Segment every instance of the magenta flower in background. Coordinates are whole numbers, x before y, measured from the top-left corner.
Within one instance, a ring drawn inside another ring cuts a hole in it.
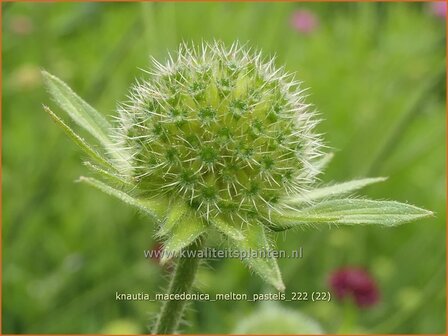
[[[166,263],[162,265],[161,261],[163,254],[163,244],[160,242],[154,242],[150,250],[150,254],[148,259],[152,262],[159,265],[163,267],[170,272],[174,269],[174,265],[172,261],[173,260],[170,260]]]
[[[318,26],[318,20],[314,13],[308,10],[297,10],[292,13],[290,22],[293,29],[300,33],[309,34],[313,32]]]
[[[433,15],[434,15],[441,18],[446,18],[447,10],[447,3],[444,1],[441,1],[437,2],[433,2],[428,5],[430,5],[430,9]]]
[[[336,297],[341,300],[350,298],[355,302],[358,307],[366,308],[372,306],[378,302],[379,298],[379,292],[374,279],[368,272],[360,268],[352,267],[347,267],[336,270],[332,273],[329,280],[330,287]]]
[[[21,35],[25,36],[30,34],[34,31],[34,26],[32,21],[28,16],[20,15],[16,15],[10,18],[10,28],[13,33],[17,35]]]
[[[158,264],[160,264],[160,260],[162,256],[163,250],[163,244],[159,242],[155,242],[152,247],[151,250],[150,260]]]

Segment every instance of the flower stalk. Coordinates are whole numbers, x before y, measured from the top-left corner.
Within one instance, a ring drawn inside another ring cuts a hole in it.
[[[199,238],[189,246],[186,249],[185,257],[179,257],[168,288],[167,293],[170,297],[170,300],[165,301],[162,306],[161,311],[158,317],[155,325],[153,329],[153,334],[175,334],[182,317],[187,302],[183,300],[178,300],[172,299],[177,294],[187,293],[191,291],[200,260],[197,256],[197,251],[201,250],[204,243],[204,239]]]

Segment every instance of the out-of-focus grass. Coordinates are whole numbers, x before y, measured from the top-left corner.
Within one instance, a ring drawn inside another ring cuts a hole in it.
[[[51,103],[42,86],[39,70],[44,68],[65,80],[81,95],[106,115],[113,115],[117,102],[125,99],[128,87],[147,65],[149,55],[162,59],[183,40],[199,42],[216,38],[230,43],[237,39],[272,54],[310,88],[308,102],[313,103],[323,119],[319,129],[336,155],[322,181],[344,180],[368,174],[391,177],[388,181],[367,190],[368,196],[406,201],[436,211],[433,218],[391,229],[365,227],[304,229],[277,237],[279,248],[290,250],[303,245],[305,259],[280,261],[288,291],[327,290],[327,277],[334,268],[347,265],[359,265],[369,269],[375,276],[381,291],[381,303],[372,309],[359,311],[353,330],[384,333],[443,333],[445,326],[445,82],[445,49],[444,22],[430,14],[425,4],[402,4],[180,3],[111,4],[103,3],[3,3],[2,123],[3,127],[3,333],[87,333],[110,332],[121,326],[125,332],[146,332],[145,323],[157,310],[156,302],[115,302],[115,292],[158,292],[164,282],[162,269],[156,264],[143,258],[143,250],[153,246],[153,224],[117,201],[72,181],[87,171],[80,163],[79,152],[43,112],[41,103]],[[251,302],[197,302],[189,313],[191,324],[183,329],[189,333],[226,333],[232,331],[236,323],[256,309],[259,304]],[[259,279],[253,276],[236,260],[210,261],[211,268],[203,268],[199,275],[203,290],[211,293],[228,291],[252,293],[267,290]],[[343,304],[333,301],[329,303],[295,302],[282,304],[306,313],[321,323],[327,332],[336,332],[344,314]],[[320,23],[315,32],[305,35],[293,30],[289,23],[292,11],[305,8],[314,12]]]

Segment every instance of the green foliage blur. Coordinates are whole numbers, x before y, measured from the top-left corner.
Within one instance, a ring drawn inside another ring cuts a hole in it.
[[[277,65],[285,64],[309,89],[307,98],[323,119],[319,127],[334,157],[321,183],[369,176],[390,176],[388,181],[370,187],[363,193],[370,197],[408,202],[435,212],[435,217],[389,229],[374,226],[352,227],[309,227],[277,236],[278,248],[289,251],[303,246],[304,258],[278,260],[288,292],[328,290],[328,276],[339,267],[359,266],[368,270],[376,280],[381,293],[380,303],[369,309],[348,310],[343,302],[280,302],[283,307],[311,317],[328,333],[445,333],[445,71],[445,19],[434,14],[428,3],[8,3],[3,3],[2,87],[3,169],[2,326],[5,333],[146,333],[149,321],[158,311],[158,302],[115,301],[115,293],[161,292],[169,272],[152,260],[144,259],[143,250],[154,248],[154,223],[114,199],[87,186],[74,183],[77,178],[88,173],[79,151],[42,110],[43,103],[60,112],[43,88],[40,70],[45,69],[67,82],[73,89],[105,115],[114,116],[117,102],[125,100],[129,88],[148,66],[150,55],[162,61],[182,41],[198,42],[219,39],[229,44],[238,39],[277,57]],[[186,333],[231,333],[241,322],[261,309],[264,303],[240,301],[194,302],[187,313],[188,323],[181,330]],[[262,293],[271,290],[237,260],[211,260],[198,273],[198,290],[208,293]],[[312,16],[311,29],[294,28],[290,21],[298,9]],[[219,244],[217,237],[210,245]]]

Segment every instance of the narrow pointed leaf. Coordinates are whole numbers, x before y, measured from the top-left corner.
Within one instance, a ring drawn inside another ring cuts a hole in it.
[[[324,171],[332,160],[334,156],[334,153],[326,153],[314,164],[316,168],[320,171]]]
[[[166,218],[161,225],[157,234],[158,236],[162,236],[166,235],[173,230],[176,224],[178,224],[181,220],[188,212],[188,207],[186,203],[181,201],[178,201],[173,204],[168,211]]]
[[[115,197],[127,204],[132,206],[137,209],[142,211],[146,214],[159,221],[163,218],[166,208],[168,204],[165,200],[161,200],[143,199],[136,198],[124,192],[110,186],[100,181],[93,178],[87,177],[80,177],[78,182],[84,182],[102,191],[107,194]]]
[[[388,226],[392,226],[430,216],[434,213],[408,204],[392,201],[379,201],[363,199],[337,199],[322,202],[313,206],[307,207],[297,211],[289,211],[281,215],[275,214],[272,220],[275,224],[274,229],[286,229],[303,224],[318,223],[337,224],[345,224],[349,225],[358,224],[378,224]]]
[[[111,127],[108,121],[97,111],[76,94],[70,87],[58,78],[45,71],[41,71],[46,85],[51,95],[58,104],[78,125],[82,127],[103,144],[107,146],[111,142],[107,134]]]
[[[108,160],[95,150],[82,138],[78,135],[66,124],[49,108],[47,106],[43,106],[45,110],[50,116],[56,124],[58,124],[74,143],[78,145],[84,152],[94,160],[100,164],[109,168],[116,170],[116,168]]]
[[[237,240],[241,240],[245,239],[243,232],[236,228],[231,224],[229,223],[224,219],[218,217],[210,220],[211,224],[219,231],[226,236],[232,239]]]
[[[168,260],[177,255],[183,249],[189,245],[193,242],[206,231],[207,227],[203,220],[191,212],[185,216],[182,223],[178,223],[181,225],[175,225],[172,230],[167,240],[165,241],[163,251],[162,257],[160,260],[161,264],[165,264]]]
[[[385,181],[388,178],[382,177],[376,178],[368,178],[350,181],[328,186],[312,190],[304,195],[300,197],[292,197],[285,200],[288,204],[299,204],[326,198],[331,198],[336,196],[350,193],[365,187],[372,184]]]
[[[251,225],[244,231],[245,239],[241,240],[232,240],[233,245],[241,251],[243,251],[250,257],[242,259],[257,275],[280,291],[284,291],[285,287],[281,275],[276,259],[268,255],[268,251],[272,250],[267,238],[266,233],[262,225]],[[251,251],[255,251],[260,254],[256,256],[250,256]],[[265,259],[260,251],[266,251]]]
[[[105,170],[95,165],[90,162],[87,161],[83,163],[87,166],[87,167],[93,171],[114,182],[123,185],[130,187],[132,186],[132,184],[121,176],[120,176],[116,173]]]

